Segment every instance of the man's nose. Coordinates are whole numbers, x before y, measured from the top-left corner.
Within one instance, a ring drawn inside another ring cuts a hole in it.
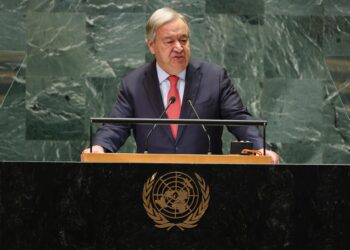
[[[183,50],[183,47],[180,41],[178,39],[175,43],[175,49],[180,52],[181,51]]]

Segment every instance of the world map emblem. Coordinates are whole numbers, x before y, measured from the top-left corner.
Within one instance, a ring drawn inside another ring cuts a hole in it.
[[[172,228],[176,227],[182,230],[196,227],[200,219],[201,219],[208,207],[210,198],[209,193],[209,188],[206,184],[204,179],[196,173],[194,174],[195,178],[193,178],[187,174],[180,172],[170,172],[158,177],[156,172],[144,183],[142,198],[143,198],[143,205],[148,215],[155,223],[155,227],[169,230]]]

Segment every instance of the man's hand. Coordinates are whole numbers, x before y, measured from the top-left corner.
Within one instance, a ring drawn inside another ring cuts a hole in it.
[[[104,150],[104,148],[100,146],[96,145],[93,145],[92,148],[92,153],[105,153]],[[83,162],[83,159],[82,154],[86,154],[90,153],[90,148],[85,148],[87,149],[84,149],[81,155],[81,162]]]
[[[276,164],[280,163],[280,158],[278,154],[273,151],[269,150],[264,151],[266,152],[266,156],[270,156],[271,157],[274,164]],[[262,154],[264,153],[263,149],[259,149],[259,150]]]
[[[92,148],[92,153],[105,153],[104,150],[104,148],[98,145],[93,145]],[[83,150],[82,154],[86,153],[90,153],[90,148],[85,148],[87,149]]]

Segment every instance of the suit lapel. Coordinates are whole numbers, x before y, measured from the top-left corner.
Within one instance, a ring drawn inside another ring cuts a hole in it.
[[[150,65],[148,70],[145,72],[144,87],[148,97],[148,99],[155,113],[155,118],[159,118],[162,113],[164,110],[164,106],[160,89],[158,75],[157,77],[156,63],[155,59]],[[171,140],[174,140],[169,126],[162,125],[157,129],[163,129],[168,136]],[[166,114],[165,114],[163,118],[166,118]]]
[[[155,114],[156,119],[160,116],[164,109],[162,98],[159,85],[159,81],[157,76],[156,65],[155,61],[154,61],[149,65],[149,69],[145,72],[145,78],[143,82],[145,91],[146,91],[149,102],[150,102]]]
[[[185,88],[181,109],[180,118],[183,119],[188,119],[190,116],[191,112],[193,112],[191,107],[190,106],[187,102],[188,98],[189,99],[194,103],[195,103],[200,86],[202,75],[200,71],[200,66],[196,63],[191,60],[188,66],[186,74],[185,84]],[[179,126],[179,129],[177,139],[178,140],[180,139],[184,131],[188,125],[182,125],[184,126]]]

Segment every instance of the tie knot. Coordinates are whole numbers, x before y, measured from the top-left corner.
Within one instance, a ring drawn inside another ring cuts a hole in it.
[[[176,86],[178,81],[179,77],[175,76],[176,75],[172,75],[168,77],[169,81],[170,81],[170,85],[172,86]]]

